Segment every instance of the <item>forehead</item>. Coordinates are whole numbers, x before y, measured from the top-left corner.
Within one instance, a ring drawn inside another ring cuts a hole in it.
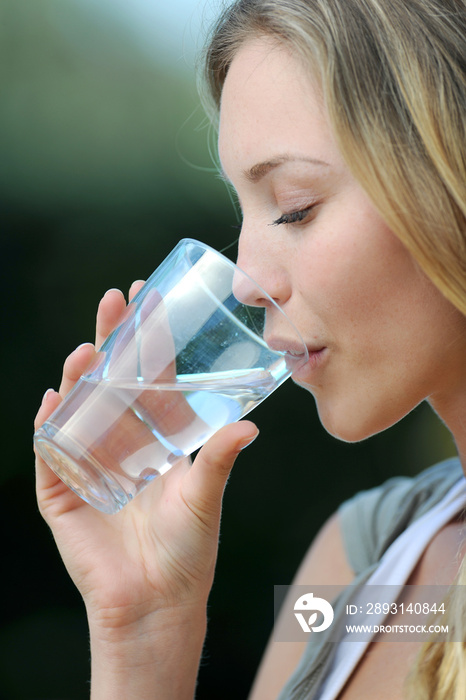
[[[292,55],[286,47],[267,38],[250,40],[241,47],[232,62],[224,84],[220,109],[219,148],[220,159],[227,174],[230,167],[237,165],[240,158],[242,168],[250,168],[256,163],[269,159],[275,153],[305,153],[311,157],[327,161],[335,146],[324,107],[319,83],[310,71],[305,70],[302,61]]]

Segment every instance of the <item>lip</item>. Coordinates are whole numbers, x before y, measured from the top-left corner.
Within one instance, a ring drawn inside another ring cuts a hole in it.
[[[304,376],[308,377],[311,372],[316,370],[322,363],[326,355],[327,347],[323,345],[310,344],[305,346],[304,351],[302,345],[295,341],[276,337],[272,337],[267,339],[267,344],[273,349],[285,353],[289,357],[291,361],[297,364],[297,369],[293,371],[292,377],[296,381],[304,381]]]
[[[308,352],[309,356],[306,362],[301,364],[292,374],[293,381],[299,384],[311,385],[315,382],[314,378],[319,369],[321,369],[325,362],[327,357],[327,352],[328,348],[325,346],[320,347],[314,347],[308,348]]]
[[[285,354],[290,357],[297,359],[301,358],[305,361],[307,361],[309,352],[308,348],[303,343],[299,343],[298,339],[288,339],[284,337],[272,336],[270,337],[265,337],[264,340],[271,349]]]

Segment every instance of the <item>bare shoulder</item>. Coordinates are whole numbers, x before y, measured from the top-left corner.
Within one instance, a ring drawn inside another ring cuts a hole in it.
[[[354,574],[347,560],[343,543],[340,520],[336,512],[330,517],[316,536],[304,558],[293,583],[304,585],[311,582],[316,585],[347,585],[354,579]]]
[[[293,581],[294,585],[305,585],[311,582],[315,585],[347,585],[353,580],[354,574],[346,558],[343,543],[339,517],[337,513],[329,518],[316,537],[305,556]],[[270,639],[251,692],[249,700],[271,700],[277,697],[285,683],[296,667],[305,648],[305,643],[277,642]]]

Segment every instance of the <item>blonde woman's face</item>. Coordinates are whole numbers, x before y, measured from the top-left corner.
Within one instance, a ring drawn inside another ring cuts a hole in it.
[[[246,43],[234,58],[224,86],[220,117],[219,154],[225,174],[236,190],[243,214],[238,263],[274,298],[299,329],[309,348],[310,360],[293,379],[314,394],[322,423],[331,434],[348,441],[360,440],[393,424],[425,398],[443,398],[456,390],[460,381],[465,386],[466,322],[425,277],[397,238],[391,233],[343,161],[333,137],[318,88],[297,61],[285,50],[264,39]],[[287,342],[278,317],[268,309],[267,332],[270,343],[286,348]],[[247,302],[262,305],[265,301],[255,297]]]

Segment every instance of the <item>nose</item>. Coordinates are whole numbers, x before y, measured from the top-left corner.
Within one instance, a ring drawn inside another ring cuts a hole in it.
[[[248,276],[236,275],[234,282],[234,292],[236,297],[245,304],[252,306],[271,307],[270,297],[278,306],[283,306],[291,296],[291,285],[288,271],[286,267],[285,250],[280,244],[277,236],[275,241],[259,235],[258,231],[243,225],[238,244],[237,266]],[[273,233],[267,232],[270,237]]]

